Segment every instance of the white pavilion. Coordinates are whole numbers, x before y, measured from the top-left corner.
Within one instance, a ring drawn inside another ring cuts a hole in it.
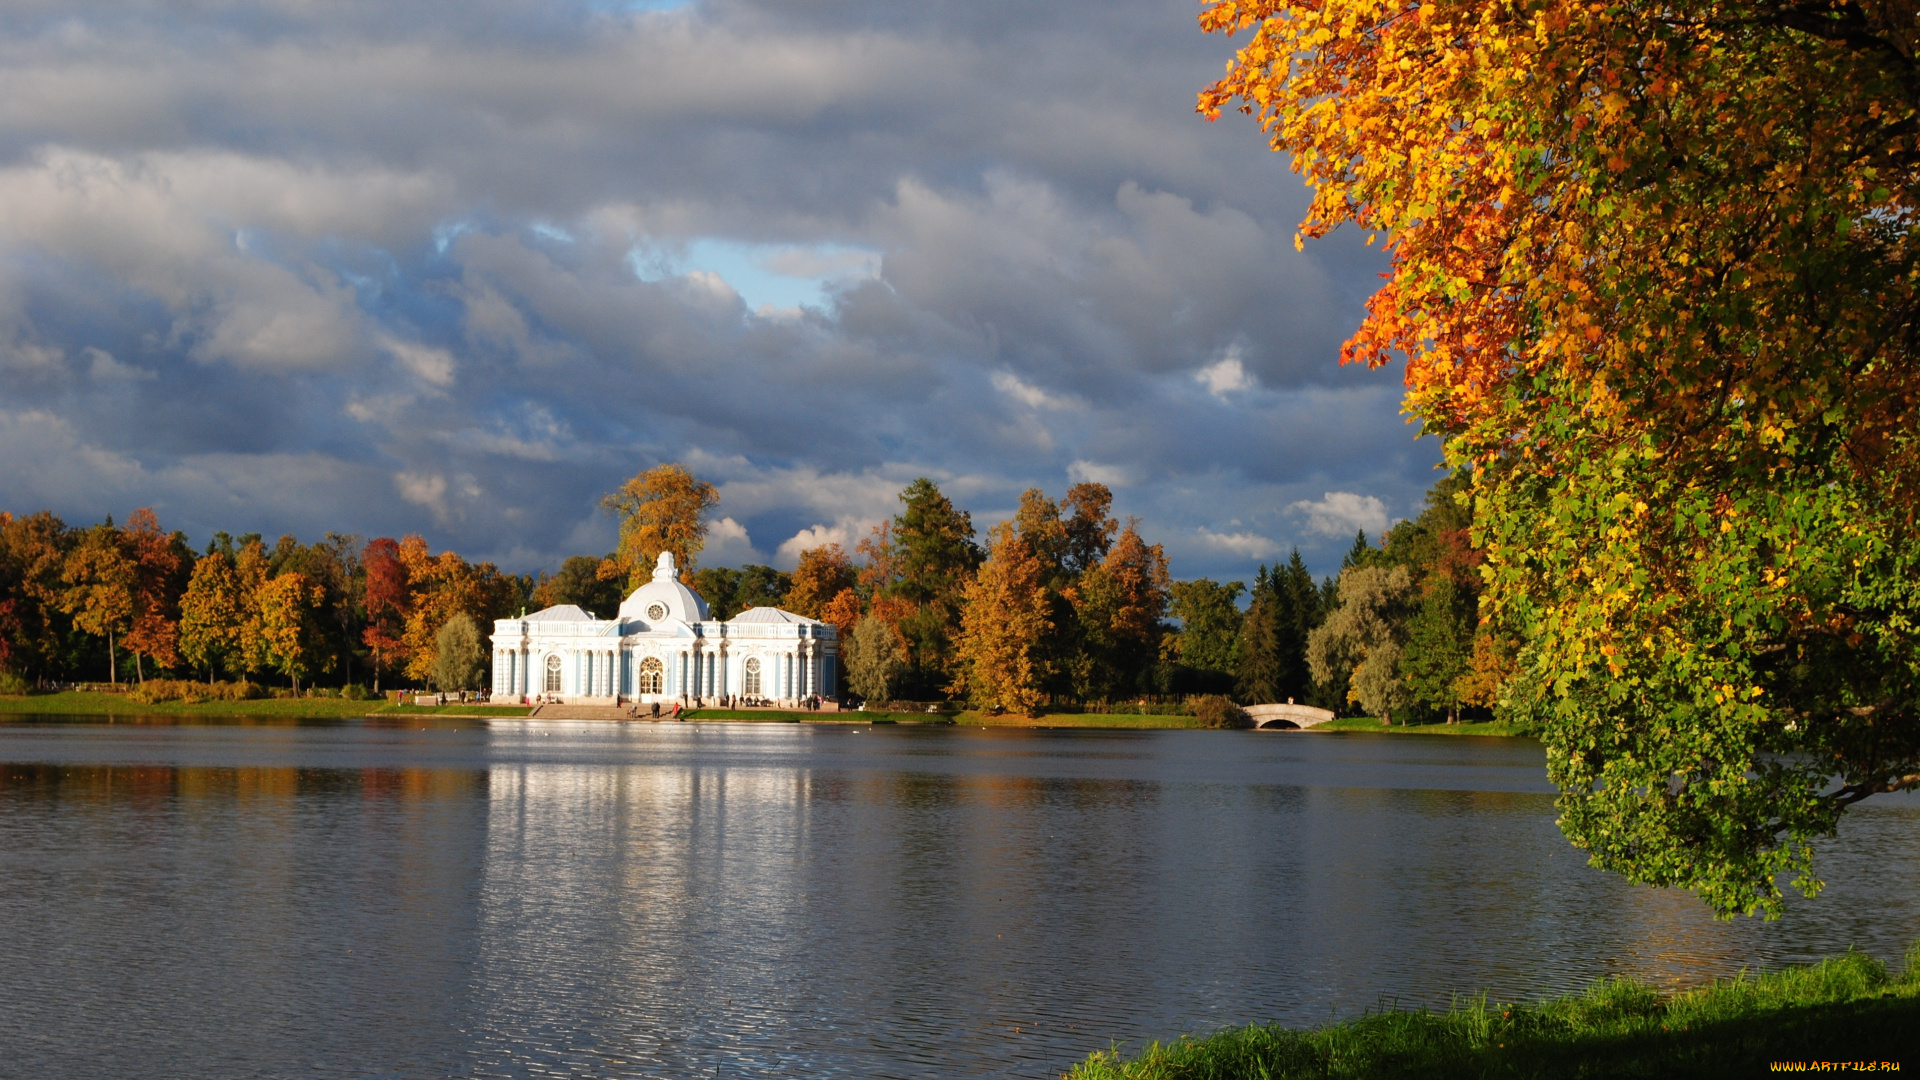
[[[649,704],[711,705],[723,696],[793,707],[809,698],[834,699],[837,676],[837,632],[835,626],[772,607],[752,607],[726,622],[714,621],[702,597],[680,582],[672,553],[661,552],[652,579],[628,596],[613,619],[598,619],[575,605],[554,606],[520,618],[495,621],[492,690],[494,698],[534,698],[566,704],[600,705]]]

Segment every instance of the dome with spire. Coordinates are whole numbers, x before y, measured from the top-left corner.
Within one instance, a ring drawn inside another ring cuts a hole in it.
[[[620,605],[618,616],[623,621],[634,621],[654,626],[673,621],[688,623],[704,622],[710,618],[708,606],[700,596],[681,582],[673,555],[670,551],[662,551],[658,557],[651,581],[637,589]]]

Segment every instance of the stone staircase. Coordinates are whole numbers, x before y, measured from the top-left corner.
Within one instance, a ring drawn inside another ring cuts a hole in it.
[[[527,719],[572,720],[603,720],[620,721],[632,719],[655,719],[643,709],[638,717],[629,712],[630,706],[608,706],[543,704],[535,707],[528,715]],[[670,718],[669,712],[661,718]]]

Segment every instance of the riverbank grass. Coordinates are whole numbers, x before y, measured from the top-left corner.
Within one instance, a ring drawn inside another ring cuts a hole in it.
[[[251,700],[141,703],[124,694],[75,691],[0,697],[0,716],[40,715],[57,716],[162,716],[263,717],[322,719],[396,715],[525,716],[531,711],[528,707],[460,704],[441,706],[396,705],[383,700],[360,700],[318,697],[286,698],[259,698]]]
[[[1354,731],[1387,734],[1509,736],[1521,736],[1528,733],[1515,726],[1496,722],[1430,723],[1407,725],[1383,725],[1378,717],[1340,717],[1310,729],[1316,732]]]
[[[1389,1010],[1305,1031],[1266,1025],[1229,1029],[1203,1039],[1150,1044],[1133,1059],[1103,1050],[1065,1074],[1067,1080],[1268,1080],[1380,1077],[1745,1077],[1776,1070],[1777,1063],[1873,1062],[1881,1072],[1920,1046],[1920,946],[1915,947],[1898,977],[1873,958],[1854,952],[1813,965],[1728,980],[1670,995],[1631,980],[1605,980],[1586,992],[1530,1005],[1467,1004],[1443,1013]]]

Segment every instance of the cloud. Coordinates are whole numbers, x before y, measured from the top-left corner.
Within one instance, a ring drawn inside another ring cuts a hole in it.
[[[1175,554],[1177,575],[1235,574],[1268,543],[1300,543],[1310,561],[1337,562],[1342,543],[1315,528],[1341,514],[1291,509],[1332,488],[1410,506],[1438,455],[1402,425],[1396,372],[1339,368],[1336,350],[1376,284],[1382,256],[1340,235],[1297,253],[1289,242],[1307,199],[1251,124],[1198,122],[1190,106],[1233,45],[1193,32],[1189,15],[1158,0],[1055,6],[774,2],[619,5],[487,0],[484,18],[448,21],[431,5],[314,4],[133,6],[76,0],[16,11],[0,48],[0,403],[0,507],[91,520],[152,502],[189,530],[428,535],[431,543],[526,572],[610,547],[614,527],[597,500],[643,467],[679,460],[721,488],[723,521],[707,559],[780,561],[899,513],[898,491],[925,475],[985,524],[1029,487],[1097,480]]]
[[[1068,465],[1067,473],[1070,480],[1075,483],[1089,482],[1103,484],[1110,488],[1128,487],[1134,482],[1132,470],[1122,466],[1108,465],[1085,460],[1075,460]]]
[[[747,529],[732,517],[723,517],[709,523],[705,543],[699,555],[699,561],[708,565],[743,565],[763,562],[764,558],[752,542]]]
[[[996,390],[1030,408],[1057,411],[1073,408],[1073,403],[1067,398],[1049,393],[1030,384],[1011,373],[1002,371],[993,373],[991,383]]]
[[[448,349],[411,344],[390,338],[382,338],[381,345],[396,358],[404,369],[416,377],[434,387],[444,388],[453,384],[455,359]]]
[[[1240,347],[1236,343],[1220,360],[1199,369],[1193,377],[1214,396],[1224,400],[1231,394],[1253,389],[1258,383],[1243,364]]]
[[[1347,492],[1327,492],[1321,499],[1312,501],[1303,500],[1290,503],[1289,510],[1307,517],[1307,530],[1309,534],[1328,537],[1352,536],[1356,531],[1365,531],[1376,538],[1386,531],[1390,523],[1385,503],[1380,498]]]
[[[1217,533],[1202,525],[1197,531],[1199,542],[1206,547],[1217,551],[1229,553],[1248,559],[1262,560],[1277,556],[1282,550],[1280,545],[1269,538],[1245,531],[1225,533]]]
[[[800,555],[808,550],[836,543],[851,556],[855,552],[857,544],[877,525],[878,521],[856,521],[844,520],[832,526],[816,524],[801,530],[779,545],[775,558],[775,565],[783,569],[791,569],[798,564]]]

